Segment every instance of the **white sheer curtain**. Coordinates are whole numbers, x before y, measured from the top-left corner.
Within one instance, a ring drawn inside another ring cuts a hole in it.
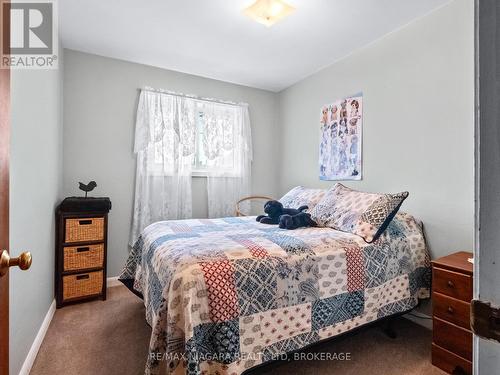
[[[193,171],[207,177],[208,217],[218,217],[233,216],[235,212],[235,204],[241,198],[250,194],[251,186],[252,142],[248,105],[218,102],[166,92],[141,90],[137,113],[134,151],[137,157],[136,183],[133,218],[130,245],[134,243],[143,229],[151,223],[163,220],[192,218],[192,195],[191,184]]]
[[[196,102],[189,98],[158,92],[142,90],[140,96],[137,112],[135,141],[134,150],[137,156],[136,185],[133,218],[130,243],[134,243],[143,229],[153,222],[162,220],[191,218],[192,214],[192,197],[191,188],[192,168],[195,152],[196,118]]]
[[[228,106],[222,106],[211,103],[204,105],[203,111],[207,128],[207,133],[211,138],[205,142],[211,146],[207,156],[210,164],[217,166],[207,176],[208,216],[212,218],[234,216],[235,212],[235,204],[240,198],[250,195],[251,183],[252,141],[248,105]]]

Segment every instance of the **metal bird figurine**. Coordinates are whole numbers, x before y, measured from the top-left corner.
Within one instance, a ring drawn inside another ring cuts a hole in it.
[[[91,181],[87,184],[83,184],[82,182],[79,182],[79,189],[85,192],[85,198],[87,198],[87,194],[93,190],[97,187],[97,185],[95,181]]]

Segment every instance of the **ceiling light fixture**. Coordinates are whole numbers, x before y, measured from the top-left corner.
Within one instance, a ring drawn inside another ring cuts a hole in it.
[[[244,10],[244,14],[256,21],[268,27],[272,26],[274,24],[280,20],[294,12],[295,8],[289,5],[281,0],[257,0],[255,3],[248,7]]]

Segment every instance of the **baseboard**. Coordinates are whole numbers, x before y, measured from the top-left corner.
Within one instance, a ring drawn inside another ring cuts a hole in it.
[[[56,308],[56,302],[57,301],[53,300],[39,330],[31,347],[20,371],[18,375],[29,375],[29,374],[34,363],[39,350],[42,343],[46,334],[55,312]]]
[[[422,313],[415,313],[422,317],[423,318],[418,318],[417,316],[408,314],[403,315],[403,317],[427,329],[432,330],[433,326],[432,321],[432,317],[426,314]]]
[[[39,330],[31,347],[20,371],[18,375],[29,375],[41,345],[54,315],[56,308],[56,302],[57,301],[53,300],[45,317]],[[119,280],[118,282],[118,277],[111,277],[107,279],[107,288],[118,286],[123,284]]]
[[[107,288],[119,286],[124,285],[118,280],[118,276],[114,277],[111,277],[107,278]]]

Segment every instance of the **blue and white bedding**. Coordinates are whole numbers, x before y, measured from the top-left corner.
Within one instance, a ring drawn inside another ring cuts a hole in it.
[[[419,298],[429,298],[430,276],[430,261],[420,222],[406,213],[398,213],[384,232],[375,242],[368,244],[361,237],[329,228],[306,228],[290,231],[256,222],[254,217],[168,221],[154,223],[146,228],[134,246],[120,279],[133,286],[134,290],[143,295],[147,320],[152,330],[146,374],[199,374],[204,373],[237,374],[262,363],[384,317],[410,310],[416,306]]]

